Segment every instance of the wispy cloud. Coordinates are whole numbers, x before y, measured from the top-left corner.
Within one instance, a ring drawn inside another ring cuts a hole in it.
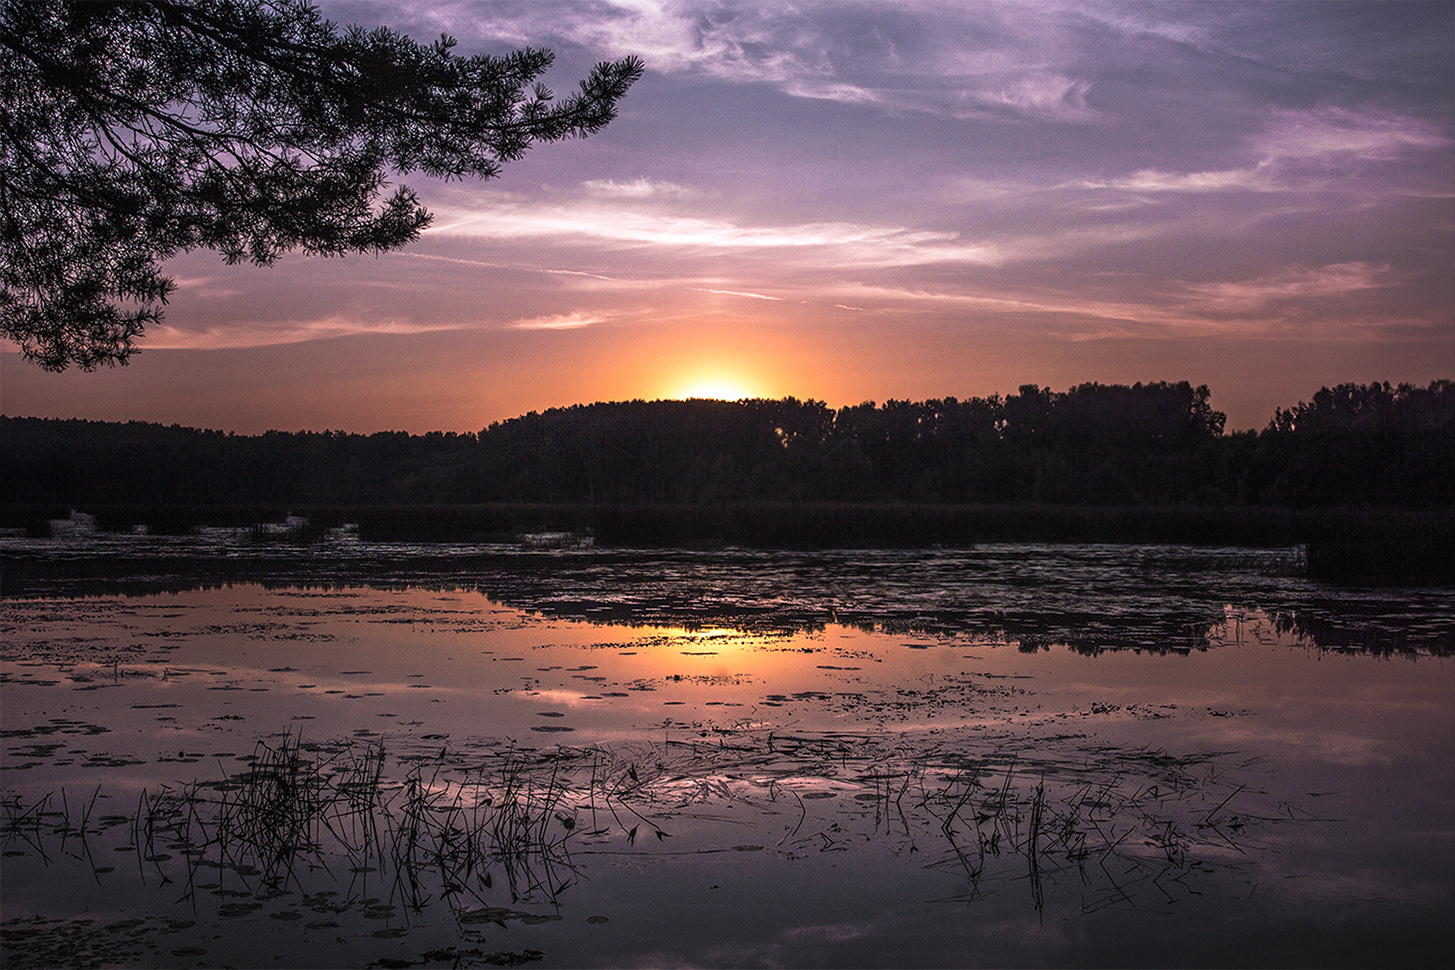
[[[513,271],[539,273],[549,275],[582,277],[610,282],[623,282],[618,277],[578,270],[535,266],[520,262],[501,262],[410,251],[398,254],[416,259],[484,269],[500,269]]]
[[[680,185],[643,177],[627,182],[619,182],[608,179],[589,180],[582,183],[582,188],[590,195],[609,198],[636,199],[671,197],[684,197],[692,194],[692,190]]]
[[[364,319],[350,315],[338,314],[315,319],[272,322],[236,321],[223,326],[190,327],[169,322],[148,328],[141,344],[148,349],[181,349],[204,350],[238,349],[299,343],[365,334],[411,335],[465,329],[467,325],[404,319]]]
[[[491,4],[486,13],[471,4],[436,5],[432,19],[457,34],[466,23],[478,37],[519,45],[557,38],[605,56],[638,55],[657,74],[699,76],[739,84],[767,84],[796,97],[960,117],[1002,112],[1058,120],[1084,120],[1096,114],[1085,101],[1092,79],[1076,74],[1069,61],[1084,20],[1074,8],[1051,4],[920,4],[908,19],[900,3],[796,4],[731,3],[720,0],[600,0],[567,8],[551,4]]]
[[[1271,159],[1302,159],[1350,157],[1370,161],[1387,161],[1412,152],[1448,148],[1453,140],[1433,124],[1421,119],[1369,109],[1354,109],[1337,106],[1326,106],[1311,110],[1275,110],[1264,132],[1252,141],[1255,149]]]
[[[982,103],[1007,107],[1026,115],[1065,121],[1085,121],[1096,113],[1087,104],[1087,95],[1092,83],[1088,80],[1071,78],[1054,72],[1041,72],[1006,78],[998,89],[993,82],[984,86],[976,94]]]
[[[1250,168],[1186,173],[1170,173],[1150,169],[1139,171],[1128,177],[1101,183],[1081,183],[1088,188],[1107,187],[1125,191],[1148,193],[1202,193],[1234,190],[1269,191],[1279,187],[1267,171],[1267,162],[1262,162]]]
[[[175,275],[171,279],[178,289],[187,292],[189,296],[202,299],[217,300],[233,299],[243,294],[243,290],[234,285],[223,284],[211,276],[193,276]]]
[[[1432,194],[1419,183],[1391,177],[1390,164],[1436,150],[1448,150],[1455,142],[1431,122],[1403,115],[1325,106],[1314,110],[1272,110],[1261,130],[1245,139],[1241,147],[1251,160],[1245,167],[1182,172],[1145,168],[1121,178],[1078,181],[1077,187],[1147,194],[1203,194],[1219,192],[1280,192],[1335,191],[1370,196]],[[1376,165],[1377,177],[1353,179],[1359,165]]]
[[[1359,295],[1397,286],[1388,265],[1353,262],[1311,267],[1292,265],[1254,278],[1201,283],[1140,279],[1124,280],[1109,289],[1076,292],[992,281],[965,286],[911,287],[866,283],[838,288],[837,294],[879,309],[922,313],[973,312],[977,327],[999,320],[1030,321],[1045,334],[1075,340],[1115,337],[1159,338],[1197,335],[1287,336],[1291,331],[1312,332],[1387,330],[1416,322],[1394,313],[1382,319],[1377,308],[1366,312],[1350,309],[1346,303]],[[1338,305],[1339,314],[1310,313],[1313,307]]]
[[[694,288],[700,292],[704,292],[712,294],[725,295],[764,300],[781,302],[781,298],[758,293],[720,289]]]
[[[1431,68],[1449,57],[1449,11],[1433,4],[1426,8],[1437,18],[1444,17],[1443,29],[1413,33],[1401,16],[1403,4],[1319,4],[1317,12],[1311,4],[1259,3],[1177,4],[1116,3],[1105,0],[1078,0],[1063,7],[1088,21],[1098,23],[1138,46],[1145,40],[1165,40],[1205,58],[1224,59],[1242,65],[1245,71],[1268,67],[1285,77],[1301,73],[1375,81],[1428,82],[1438,75]]]
[[[949,263],[996,265],[1006,257],[995,244],[967,241],[954,232],[848,222],[817,222],[776,225],[754,224],[711,214],[683,215],[636,206],[603,206],[589,201],[561,203],[475,193],[468,208],[458,204],[438,207],[443,216],[440,225],[428,231],[431,237],[460,237],[498,241],[531,239],[559,245],[631,245],[664,251],[765,252],[791,253],[811,250],[829,254],[839,266],[886,267]]]
[[[1225,312],[1247,312],[1257,310],[1276,302],[1338,299],[1363,291],[1375,290],[1390,285],[1385,279],[1391,270],[1388,265],[1358,261],[1314,267],[1293,266],[1250,280],[1183,285],[1185,289],[1193,298],[1193,304],[1210,311]]]
[[[603,322],[607,319],[606,315],[583,312],[575,312],[518,320],[510,325],[510,329],[525,330],[572,330],[584,328]]]

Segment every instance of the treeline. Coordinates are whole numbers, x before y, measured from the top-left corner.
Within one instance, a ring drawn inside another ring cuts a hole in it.
[[[1426,387],[1340,384],[1276,414],[1262,431],[1224,434],[1224,415],[1211,408],[1208,389],[1183,382],[1124,385],[1084,384],[1059,393],[1028,384],[1012,396],[861,404],[836,410],[814,400],[615,402],[548,410],[493,424],[477,434],[304,432],[243,435],[153,424],[0,417],[0,498],[9,510],[106,506],[398,506],[524,503],[705,506],[746,503],[1046,504],[1084,506],[1240,506],[1309,509],[1344,507],[1447,509],[1455,504],[1455,383],[1443,379]]]

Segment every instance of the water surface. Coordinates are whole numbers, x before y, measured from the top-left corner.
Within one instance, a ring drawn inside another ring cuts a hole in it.
[[[1451,951],[1455,839],[1450,592],[1335,590],[1299,578],[1296,552],[1100,546],[1012,547],[913,553],[609,552],[554,554],[491,548],[329,544],[310,550],[259,548],[219,537],[108,540],[109,570],[68,574],[56,564],[97,555],[81,541],[5,543],[33,561],[25,594],[4,601],[0,685],[5,964],[555,966],[1436,965]]]

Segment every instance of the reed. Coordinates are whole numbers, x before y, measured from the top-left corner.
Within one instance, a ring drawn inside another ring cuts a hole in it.
[[[1141,892],[1172,898],[1192,877],[1255,851],[1254,833],[1263,826],[1302,820],[1287,800],[1255,791],[1212,753],[1185,755],[1074,742],[1043,748],[991,749],[947,741],[915,745],[892,735],[766,731],[744,726],[649,742],[532,749],[511,745],[467,753],[447,748],[395,755],[381,742],[310,743],[290,732],[258,744],[246,770],[214,780],[143,791],[127,824],[140,880],[181,887],[180,900],[196,905],[201,871],[239,887],[224,892],[261,901],[326,885],[347,887],[347,899],[387,895],[388,903],[417,913],[442,904],[462,925],[525,916],[507,907],[522,903],[554,903],[582,877],[581,851],[653,851],[680,829],[719,825],[728,807],[739,825],[758,812],[759,823],[782,826],[771,851],[789,857],[849,850],[869,839],[898,852],[923,853],[926,867],[955,874],[961,900],[1024,881],[1030,906],[1042,912],[1054,886],[1070,885],[1086,910],[1131,902]],[[93,816],[100,790],[74,805],[63,793],[0,800],[0,835],[6,843],[48,858],[64,853],[94,867],[87,841],[108,825]],[[254,904],[226,903],[218,915],[251,913]],[[768,851],[766,843],[733,847],[740,851]],[[1256,807],[1276,799],[1279,813]]]
[[[165,861],[158,846],[188,849],[187,898],[200,866],[232,873],[252,892],[302,891],[309,877],[364,879],[376,872],[389,880],[390,900],[419,911],[438,895],[455,906],[484,901],[495,871],[503,871],[513,902],[528,898],[554,898],[570,883],[569,830],[553,824],[567,791],[556,779],[539,784],[540,766],[519,759],[456,773],[453,756],[443,751],[437,759],[414,765],[399,782],[386,779],[387,752],[383,744],[338,746],[331,752],[311,752],[299,735],[286,733],[273,743],[259,742],[247,770],[218,782],[142,792],[133,821],[134,841],[141,861]],[[22,821],[29,813],[11,812]],[[170,882],[158,866],[156,875]]]

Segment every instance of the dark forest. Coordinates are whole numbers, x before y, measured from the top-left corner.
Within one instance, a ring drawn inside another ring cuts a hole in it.
[[[601,403],[548,410],[493,424],[477,434],[304,432],[245,435],[141,423],[0,417],[1,497],[9,511],[91,507],[449,505],[492,503],[709,505],[731,503],[1045,504],[1079,506],[1230,506],[1314,509],[1349,507],[1448,509],[1455,501],[1455,384],[1446,380],[1425,387],[1347,384],[1321,390],[1309,401],[1277,411],[1263,431],[1223,433],[1224,416],[1209,406],[1209,389],[1184,382],[1125,385],[1082,384],[1063,393],[1030,385],[1003,397],[867,403],[835,410],[814,400],[670,401]]]

